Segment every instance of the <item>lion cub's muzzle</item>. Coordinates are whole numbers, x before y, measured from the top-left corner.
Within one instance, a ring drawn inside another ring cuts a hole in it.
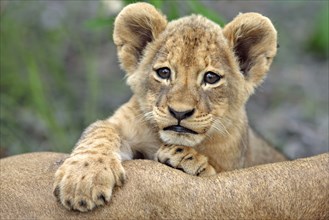
[[[172,125],[164,128],[163,130],[171,130],[180,133],[185,133],[198,134],[198,133],[190,129],[180,125],[181,121],[192,116],[194,114],[195,110],[195,109],[184,111],[177,111],[170,107],[168,107],[169,112],[171,116],[173,116],[176,120],[177,118],[177,125]]]

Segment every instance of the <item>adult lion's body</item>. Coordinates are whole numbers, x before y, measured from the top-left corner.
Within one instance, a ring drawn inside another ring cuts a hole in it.
[[[119,108],[113,116],[105,120],[95,122],[85,130],[71,155],[55,173],[54,194],[66,208],[82,211],[88,211],[109,201],[112,194],[112,189],[115,185],[122,186],[125,180],[125,172],[121,162],[139,157],[154,159],[190,174],[198,176],[210,176],[222,171],[228,171],[264,163],[284,160],[283,156],[271,148],[263,141],[255,136],[248,124],[245,104],[254,90],[262,81],[268,71],[277,50],[277,33],[269,19],[257,13],[241,14],[223,28],[202,16],[192,15],[168,23],[165,17],[151,5],[144,3],[138,3],[126,6],[116,19],[113,38],[118,50],[118,54],[122,67],[127,73],[127,81],[133,92],[133,96],[126,104]]]
[[[54,199],[51,191],[54,174],[60,164],[69,155],[56,153],[32,153],[0,159],[0,219],[130,219],[329,219],[328,191],[329,185],[328,175],[329,153],[305,159],[259,166],[246,169],[222,173],[209,178],[202,178],[191,176],[150,160],[137,160],[124,162],[124,166],[129,177],[127,182],[123,187],[114,189],[114,195],[110,203],[102,208],[86,213],[68,211]]]

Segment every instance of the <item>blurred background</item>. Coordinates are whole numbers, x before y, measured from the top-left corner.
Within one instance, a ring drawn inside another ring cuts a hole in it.
[[[129,99],[131,93],[124,80],[124,73],[119,68],[116,51],[112,41],[112,23],[117,13],[127,4],[134,1],[124,0],[50,0],[0,0],[0,7],[0,77],[0,122],[0,157],[35,151],[53,151],[70,152],[84,128],[96,120],[110,116],[117,107]],[[291,158],[307,157],[328,151],[328,93],[329,82],[328,75],[328,1],[199,1],[164,1],[148,0],[164,12],[170,20],[193,13],[202,14],[223,26],[241,12],[259,12],[271,19],[279,33],[279,51],[266,80],[250,100],[247,107],[250,123],[263,136]]]

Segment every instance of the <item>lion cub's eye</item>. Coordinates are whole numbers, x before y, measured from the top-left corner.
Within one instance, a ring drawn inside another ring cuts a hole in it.
[[[218,82],[218,81],[223,77],[215,73],[208,71],[210,72],[206,72],[203,79],[203,82],[209,84],[214,84]]]
[[[156,70],[157,75],[161,78],[164,79],[170,79],[171,73],[170,69],[166,67],[162,67],[164,68],[160,68]]]

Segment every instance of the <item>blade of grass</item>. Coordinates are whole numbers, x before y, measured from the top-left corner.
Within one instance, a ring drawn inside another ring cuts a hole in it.
[[[87,124],[89,124],[97,118],[98,111],[97,106],[98,106],[99,88],[99,78],[97,74],[97,66],[90,56],[84,58],[87,71],[86,74],[88,92],[87,95],[87,101],[86,99],[84,110],[85,108],[85,119]]]
[[[148,0],[148,2],[154,6],[156,8],[161,9],[163,5],[163,0]]]
[[[45,95],[45,91],[39,70],[34,59],[30,57],[27,64],[28,80],[29,85],[33,103],[35,105],[37,112],[45,121],[51,133],[49,137],[53,139],[53,143],[58,143],[58,146],[55,146],[56,149],[64,149],[61,145],[65,145],[66,141],[65,139],[64,130],[58,126],[54,116],[54,112],[50,109],[53,109],[51,105],[47,100]]]
[[[84,22],[84,26],[88,27],[89,28],[96,29],[106,27],[111,27],[113,23],[115,18],[113,17],[99,17],[91,19],[90,19]]]
[[[168,18],[168,20],[172,20],[176,19],[180,17],[179,6],[179,2],[173,1],[169,1],[169,8],[170,8],[167,14]]]

